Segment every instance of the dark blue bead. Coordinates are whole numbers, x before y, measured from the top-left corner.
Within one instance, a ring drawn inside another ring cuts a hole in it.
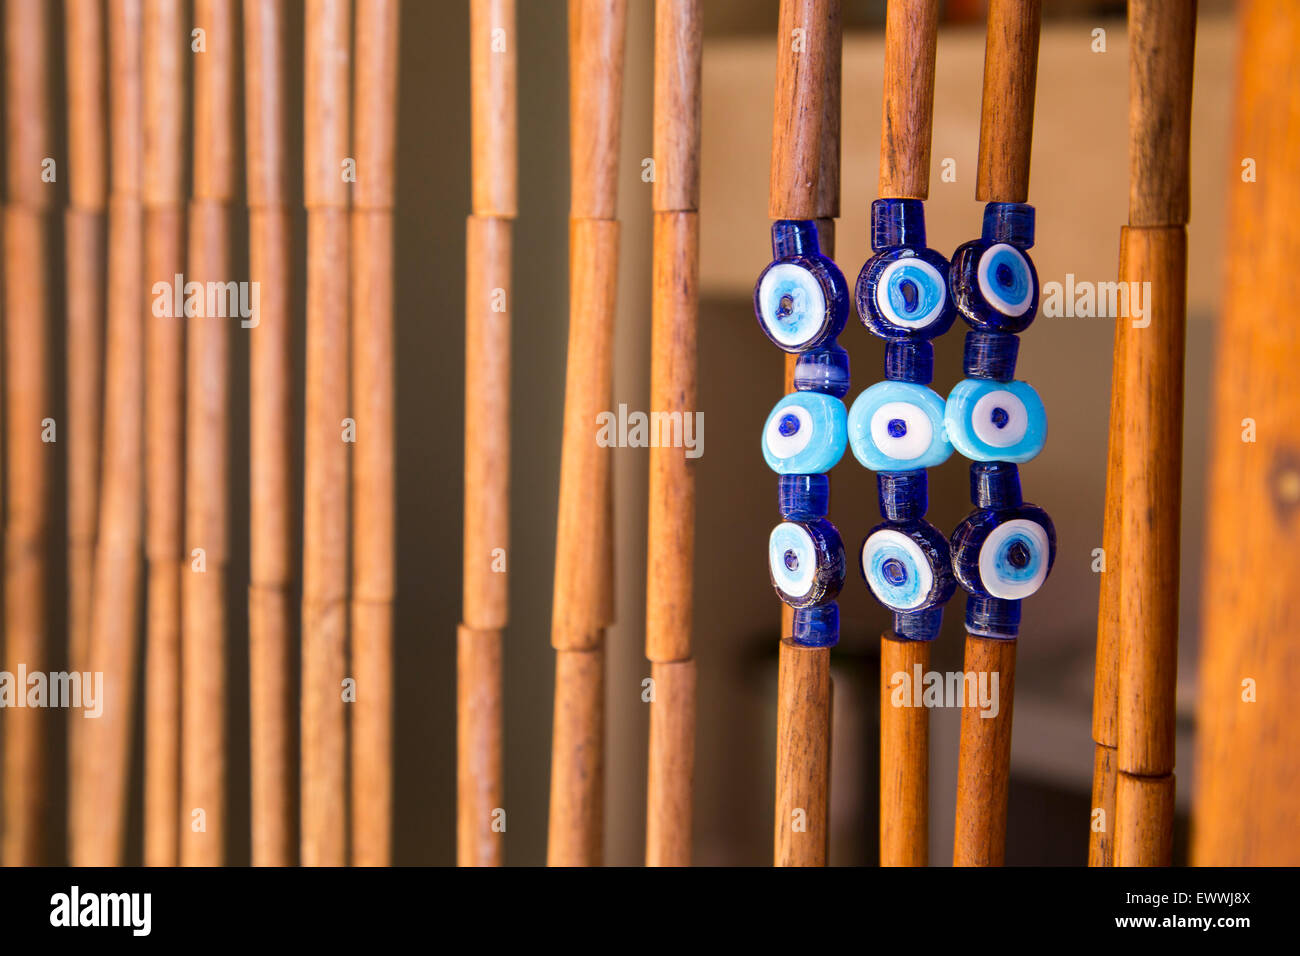
[[[874,251],[901,246],[923,248],[927,245],[923,201],[916,199],[905,199],[887,198],[874,200],[871,209],[871,246]]]
[[[772,225],[774,260],[764,270],[755,286],[754,303],[756,317],[765,335],[783,351],[798,353],[821,348],[833,342],[846,325],[849,306],[849,289],[843,274],[832,260],[820,252],[815,222],[806,220],[779,220]]]
[[[781,475],[779,479],[779,505],[782,516],[787,519],[800,520],[823,517],[828,513],[829,485],[828,475],[823,474],[813,475]]]
[[[1013,382],[1020,339],[1014,334],[974,330],[966,333],[963,366],[966,377],[1004,382]]]
[[[791,638],[792,643],[806,647],[833,647],[839,642],[839,615],[837,602],[832,601],[825,604],[812,607],[796,608],[793,614],[793,632]]]
[[[793,383],[795,391],[815,391],[841,398],[850,391],[850,365],[848,353],[833,340],[825,347],[799,354],[794,372]]]
[[[977,507],[994,510],[1001,510],[1018,506],[1023,502],[1018,466],[1012,463],[1000,462],[974,462],[970,469],[970,488],[971,500]]]
[[[770,535],[768,556],[770,578],[780,600],[793,607],[808,607],[827,603],[838,595],[845,579],[846,561],[842,541],[836,527],[822,516],[798,521],[788,520],[777,526]]]
[[[928,477],[924,468],[912,471],[898,472],[877,472],[877,479],[881,515],[888,520],[902,522],[922,517],[928,509]]]
[[[949,264],[945,256],[932,249],[910,246],[894,246],[875,253],[865,264],[858,277],[855,288],[856,305],[861,322],[871,333],[887,339],[928,340],[943,334],[953,325],[956,313],[948,287]]]
[[[895,612],[893,630],[900,637],[914,641],[930,641],[937,637],[941,628],[943,613],[943,606],[939,605],[918,611]]]
[[[887,521],[873,528],[864,540],[859,552],[859,570],[877,600],[890,610],[914,612],[941,605],[950,598],[956,587],[947,540],[937,529],[921,518],[903,522]]]
[[[1021,600],[1006,600],[972,593],[967,599],[966,614],[966,629],[969,634],[980,637],[1003,639],[1015,639],[1018,635],[1021,612]]]
[[[953,254],[949,274],[949,288],[954,306],[972,328],[988,332],[1019,333],[1028,328],[1035,318],[1039,294],[1038,276],[1032,262],[1025,250],[1010,244],[978,239],[961,245]]]
[[[923,385],[929,384],[933,378],[934,350],[933,344],[927,340],[893,338],[886,341],[885,376],[887,380],[911,382]]]
[[[1032,205],[1020,203],[1003,203],[993,202],[986,205],[983,215],[982,237],[991,243],[998,242],[1007,242],[1024,250],[1033,247],[1035,236],[1035,211]]]
[[[1036,592],[1047,578],[1055,559],[1056,541],[1054,525],[1044,510],[1030,503],[997,511],[981,508],[972,512],[955,529],[951,543],[953,571],[958,582],[968,593],[1019,601]]]

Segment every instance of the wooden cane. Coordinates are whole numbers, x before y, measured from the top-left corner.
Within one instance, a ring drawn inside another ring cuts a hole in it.
[[[651,701],[646,833],[646,865],[688,866],[691,861],[695,715],[695,663],[692,658],[694,551],[694,470],[683,439],[697,412],[698,235],[702,13],[698,0],[658,0],[656,7],[654,121],[655,180],[653,189],[654,229],[652,301],[651,410],[676,420],[677,441],[662,434],[650,453],[647,574],[646,647],[655,693]]]
[[[470,0],[472,214],[466,222],[466,278],[464,572],[462,620],[457,639],[457,860],[459,865],[501,865],[504,855],[502,747],[503,713],[501,668],[502,632],[508,621],[508,582],[510,433],[511,237],[517,206],[517,150],[516,21],[514,0]]]
[[[252,864],[256,866],[282,866],[297,863],[296,681],[292,672],[294,625],[291,595],[294,581],[294,530],[293,437],[288,424],[293,421],[293,230],[287,133],[286,74],[282,65],[288,51],[284,7],[279,0],[245,0],[243,10],[247,188],[249,215],[250,280],[259,290],[259,309],[249,333],[250,375],[250,540],[249,629]]]
[[[346,862],[345,763],[346,727],[343,697],[346,674],[349,531],[348,475],[349,297],[348,259],[349,229],[350,45],[351,4],[345,0],[308,0],[306,11],[304,194],[308,225],[305,438],[303,512],[303,570],[301,676],[301,862],[305,865],[342,865]]]
[[[86,772],[73,778],[73,824],[70,835],[72,863],[79,866],[121,864],[125,846],[128,782],[134,706],[139,594],[142,578],[144,335],[147,301],[143,278],[143,243],[141,203],[142,137],[141,47],[142,17],[140,0],[112,0],[108,5],[110,188],[108,224],[108,272],[101,486],[93,584],[89,670],[103,674],[101,716],[82,727],[78,760]]]
[[[939,12],[937,0],[890,0],[886,13],[881,152],[878,192],[881,197],[927,200],[931,149],[935,65]],[[909,682],[929,669],[930,642],[904,639],[892,632],[881,635],[880,774],[879,860],[883,866],[925,866],[928,861],[928,802],[929,712],[927,707],[894,706],[895,675],[903,673]]]
[[[1202,577],[1202,646],[1196,697],[1196,776],[1193,807],[1191,861],[1195,866],[1295,866],[1300,859],[1300,837],[1295,826],[1296,762],[1300,739],[1290,691],[1300,674],[1295,639],[1300,620],[1295,581],[1300,580],[1300,555],[1293,546],[1300,524],[1300,394],[1294,383],[1300,362],[1300,327],[1294,306],[1300,299],[1300,275],[1293,266],[1300,254],[1300,7],[1282,0],[1253,0],[1240,6],[1233,119],[1221,180],[1227,203],[1222,249],[1225,264],[1223,308],[1219,322],[1208,428],[1209,476],[1204,497],[1207,532]]]
[[[612,355],[619,235],[616,208],[626,14],[626,0],[569,0],[571,206],[570,211],[570,312],[551,644],[557,650],[547,863],[560,866],[598,865],[602,862],[604,765],[604,636],[613,614],[612,497],[609,448],[597,443],[598,415],[612,403]]]
[[[182,576],[189,571],[182,558],[184,509],[185,314],[175,301],[175,276],[185,273],[185,114],[187,109],[184,64],[188,58],[190,38],[178,6],[168,0],[144,0],[143,97],[145,115],[143,191],[146,281],[154,302],[164,301],[168,307],[146,311],[145,353],[146,551],[148,566],[146,633],[144,799],[144,861],[151,866],[177,866],[182,822],[180,807],[180,744],[181,722],[180,661]]]
[[[187,373],[184,549],[187,566],[182,574],[181,684],[182,706],[181,761],[181,865],[219,866],[224,858],[226,799],[225,788],[226,652],[226,570],[228,562],[228,459],[230,350],[234,323],[243,319],[230,301],[210,292],[233,280],[230,244],[237,171],[234,101],[236,95],[235,46],[238,41],[235,0],[196,0],[195,23],[206,32],[206,50],[194,60],[194,124],[193,188],[188,213],[187,283],[198,282],[206,300],[201,314],[188,318]]]
[[[980,202],[1023,203],[1027,201],[1042,0],[991,0],[988,11],[976,196]],[[1007,794],[1009,781],[1016,641],[968,634],[965,645],[965,673],[999,675],[997,715],[987,717],[977,702],[968,700],[962,706],[953,861],[955,866],[999,866],[1004,862]]]
[[[1106,489],[1119,500],[1112,514],[1118,521],[1118,554],[1105,556],[1118,573],[1118,610],[1118,631],[1114,729],[1116,734],[1113,863],[1117,865],[1170,865],[1173,827],[1175,700],[1177,659],[1184,346],[1186,317],[1186,226],[1189,210],[1189,143],[1196,4],[1166,0],[1133,0],[1129,7],[1130,73],[1130,223],[1121,233],[1119,281],[1144,296],[1144,318],[1120,316],[1116,326],[1116,360],[1111,379],[1119,384],[1114,488]],[[1103,790],[1102,807],[1111,798]]]
[[[79,674],[87,670],[91,623],[94,556],[98,511],[106,267],[106,230],[108,191],[106,80],[106,34],[103,5],[97,0],[68,0],[65,4],[69,166],[69,206],[65,213],[67,411],[68,669]],[[82,719],[68,720],[68,794],[75,793],[82,770],[79,743]],[[70,827],[74,802],[70,799],[67,808]]]
[[[4,243],[5,288],[4,292],[6,464],[5,559],[4,575],[5,653],[9,672],[44,670],[49,662],[46,598],[46,534],[49,518],[49,458],[52,440],[47,370],[49,221],[55,188],[46,171],[53,152],[47,77],[48,27],[45,6],[35,0],[8,0],[6,7],[6,127],[7,195]],[[49,722],[43,709],[18,707],[4,715],[4,833],[2,858],[6,865],[40,864],[45,856],[46,759],[43,737]]]
[[[353,517],[352,660],[359,694],[352,710],[352,855],[356,866],[382,866],[391,863],[392,789],[392,616],[395,591],[394,382],[393,325],[393,216],[399,8],[397,0],[358,0],[356,7],[356,55],[353,138],[358,169],[351,216],[352,290],[352,378],[353,412],[361,436],[354,449],[352,496]]]
[[[768,217],[775,219],[816,219],[822,254],[829,256],[834,252],[834,224],[839,202],[839,128],[841,29],[839,0],[782,0],[779,13],[777,66]],[[774,863],[778,866],[823,866],[827,856],[831,697],[830,648],[800,646],[791,642],[793,615],[790,607],[783,605],[778,671],[776,786],[774,825]],[[785,361],[785,392],[792,391],[795,356],[787,354]]]

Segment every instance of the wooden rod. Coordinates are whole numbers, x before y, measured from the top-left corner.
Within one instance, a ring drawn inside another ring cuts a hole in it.
[[[1000,866],[1004,863],[1006,822],[1014,694],[1016,641],[984,638],[967,634],[963,672],[987,683],[991,699],[996,700],[996,713],[984,710],[978,699],[972,701],[969,685],[962,705],[954,841],[953,866]],[[998,677],[996,697],[992,696],[994,674]]]
[[[657,0],[655,10],[653,147],[655,165],[652,204],[656,212],[697,211],[699,205],[702,37],[702,8],[700,0]]]
[[[185,68],[190,39],[178,5],[162,0],[144,0],[143,97],[146,120],[143,134],[145,250],[145,275],[155,303],[162,295],[167,308],[147,311],[145,338],[146,553],[148,564],[145,697],[145,813],[144,858],[148,866],[176,866],[179,861],[179,838],[183,822],[180,807],[180,755],[181,709],[180,663],[182,575],[189,573],[183,558],[184,488],[185,337],[186,317],[173,300],[175,277],[185,272],[185,129],[186,101]]]
[[[517,212],[517,69],[515,0],[470,0],[471,140],[472,206],[475,215],[513,219]]]
[[[830,649],[799,646],[784,638],[780,645],[774,843],[774,859],[777,866],[825,866],[828,838],[828,801],[831,710]]]
[[[106,30],[103,5],[97,0],[68,0],[65,4],[69,169],[69,208],[65,211],[67,426],[65,433],[67,445],[68,631],[68,670],[78,672],[87,671],[91,623],[95,539],[97,534],[106,280],[107,177]],[[76,778],[82,774],[79,739],[83,721],[68,720],[68,820],[72,824]]]
[[[884,634],[881,639],[880,809],[879,832],[881,866],[926,866],[928,862],[928,802],[929,708],[916,704],[908,690],[918,685],[929,668],[931,642],[906,640],[893,634]]]
[[[939,0],[890,0],[886,11],[884,76],[880,167],[878,189],[880,197],[927,199],[929,190],[934,88],[939,11]]]
[[[569,0],[571,191],[570,234],[570,311],[553,604],[552,645],[557,651],[548,860],[551,865],[600,865],[602,852],[604,765],[604,635],[613,617],[612,487],[609,448],[598,441],[598,415],[612,404],[613,326],[617,276],[619,226],[616,219],[617,163],[621,129],[623,64],[627,14],[626,0]]]
[[[1296,772],[1300,735],[1290,690],[1300,678],[1294,635],[1300,632],[1300,603],[1296,599],[1300,557],[1294,546],[1300,518],[1300,397],[1294,378],[1300,363],[1300,328],[1295,307],[1300,298],[1300,275],[1293,266],[1300,254],[1300,6],[1275,0],[1251,0],[1240,7],[1233,120],[1222,183],[1227,202],[1222,246],[1225,269],[1207,428],[1206,541],[1201,575],[1202,639],[1196,698],[1196,778],[1193,789],[1191,864],[1201,866],[1295,866],[1300,859],[1300,836],[1295,825]]]
[[[655,688],[650,717],[646,862],[648,866],[688,866],[692,860],[693,784],[695,747],[696,665],[693,659],[671,662],[651,662],[651,675]]]
[[[291,605],[294,580],[294,524],[293,437],[285,424],[294,420],[293,395],[293,222],[290,208],[286,89],[287,77],[281,65],[288,51],[283,5],[276,0],[245,0],[243,7],[246,159],[249,216],[250,280],[259,290],[259,309],[249,333],[250,389],[250,550],[249,629],[252,864],[256,866],[282,866],[297,863],[296,681],[293,674],[294,616]]]
[[[142,14],[140,0],[111,0],[107,7],[111,169],[108,220],[108,271],[101,487],[93,582],[89,669],[103,674],[103,713],[82,728],[78,760],[86,772],[73,778],[73,818],[70,836],[72,864],[80,866],[119,865],[124,854],[128,783],[135,700],[135,677],[142,576],[144,341],[145,298],[141,198],[143,141],[141,71]]]
[[[503,729],[502,668],[502,642],[500,629],[476,630],[463,625],[458,630],[457,653],[457,744],[458,764],[457,787],[457,861],[459,866],[499,866],[503,863],[505,823],[503,801],[502,748]]]
[[[976,195],[980,202],[1027,202],[1041,13],[1041,0],[989,0]]]
[[[349,458],[344,419],[349,418],[349,194],[343,171],[350,147],[350,4],[344,0],[308,0],[306,11],[304,197],[308,215],[305,438],[303,512],[303,590],[301,666],[301,862],[305,865],[344,865],[347,856],[346,779],[345,760],[346,728],[342,686],[347,675],[349,528]]]
[[[1175,809],[1175,779],[1173,773],[1152,777],[1137,776],[1120,771],[1117,775],[1115,806],[1119,825],[1116,829],[1113,856],[1115,866],[1167,867],[1171,863],[1173,840],[1172,822]]]

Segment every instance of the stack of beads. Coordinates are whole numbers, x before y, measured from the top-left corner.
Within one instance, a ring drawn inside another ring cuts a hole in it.
[[[967,632],[973,636],[1014,640],[1018,635],[1021,600],[1039,590],[1055,558],[1055,530],[1049,517],[1041,508],[1022,502],[1018,464],[1034,458],[1045,445],[1047,423],[1044,407],[1034,388],[1014,378],[1020,333],[1034,321],[1039,290],[1037,275],[1027,252],[1034,240],[1034,207],[1020,203],[989,203],[985,208],[981,238],[961,245],[953,255],[950,282],[953,301],[972,330],[966,334],[963,379],[950,392],[945,413],[945,428],[954,447],[971,461],[971,496],[976,509],[962,521],[952,536],[953,571],[967,593]]]
[[[794,608],[792,642],[801,646],[828,647],[837,643],[839,634],[838,606],[835,601],[845,578],[845,557],[840,534],[827,517],[830,484],[825,473],[839,461],[846,449],[846,411],[842,399],[849,389],[849,356],[835,341],[847,322],[848,285],[834,261],[821,254],[815,222],[807,220],[778,220],[772,227],[773,260],[760,276],[755,291],[755,311],[764,334],[783,351],[799,354],[794,375],[794,392],[782,398],[770,413],[763,429],[762,448],[766,462],[779,476],[779,503],[782,520],[769,537],[769,567],[772,584],[782,601]]]
[[[908,640],[931,640],[938,635],[943,607],[955,590],[947,538],[923,517],[928,509],[928,468],[941,464],[953,451],[944,430],[945,402],[928,386],[933,376],[933,339],[950,329],[956,315],[947,289],[948,263],[942,255],[926,246],[923,204],[920,200],[885,198],[872,205],[872,256],[864,265],[856,285],[857,310],[866,329],[886,340],[885,379],[865,390],[854,403],[848,417],[849,442],[858,461],[877,475],[880,510],[885,520],[865,537],[860,554],[860,571],[876,598],[894,613],[894,632]]]

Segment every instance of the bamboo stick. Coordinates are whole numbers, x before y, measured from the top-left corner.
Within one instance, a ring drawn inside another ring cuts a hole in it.
[[[135,670],[142,558],[143,480],[143,345],[145,308],[141,198],[142,143],[141,58],[142,17],[140,0],[109,0],[108,25],[111,175],[108,221],[108,277],[102,474],[93,586],[89,670],[103,674],[103,712],[82,728],[78,761],[85,771],[74,778],[71,854],[73,865],[114,865],[122,862],[127,808],[127,779],[135,701]]]
[[[352,852],[355,865],[380,866],[391,863],[392,789],[392,610],[395,591],[394,526],[393,244],[394,150],[396,138],[398,0],[357,0],[356,13],[355,129],[353,139],[358,167],[351,217],[353,415],[362,431],[353,456],[353,506],[352,661],[359,694],[352,710]]]
[[[612,502],[609,449],[597,443],[597,417],[612,401],[612,345],[618,257],[617,162],[622,106],[623,58],[627,13],[625,0],[569,0],[571,206],[570,211],[570,313],[551,645],[557,650],[548,859],[550,865],[599,865],[602,857],[604,762],[604,634],[613,617]]]
[[[347,852],[345,801],[345,719],[341,687],[346,676],[349,524],[348,453],[342,430],[348,414],[348,386],[349,256],[348,184],[343,177],[344,161],[349,155],[350,4],[344,0],[309,0],[306,10],[304,193],[308,224],[306,381],[303,522],[302,686],[301,715],[301,860],[304,865],[344,865]]]
[[[1191,863],[1198,866],[1295,866],[1300,860],[1300,834],[1295,826],[1296,756],[1300,751],[1300,732],[1290,691],[1300,677],[1294,636],[1300,631],[1300,604],[1295,599],[1300,557],[1294,546],[1300,491],[1300,395],[1294,380],[1300,361],[1300,336],[1295,308],[1300,298],[1300,273],[1293,267],[1300,253],[1300,7],[1278,0],[1251,0],[1240,7],[1233,120],[1222,183],[1227,203],[1222,249],[1225,263],[1223,310],[1219,322],[1207,428],[1209,473],[1205,496],[1206,540],[1201,576],[1202,640],[1196,699],[1196,777],[1193,794]]]
[[[230,353],[233,318],[228,314],[213,314],[214,296],[206,295],[204,314],[190,318],[186,345],[188,389],[186,405],[185,545],[188,567],[182,575],[181,688],[182,697],[181,770],[182,833],[179,856],[183,865],[219,865],[223,861],[226,819],[225,760],[228,525]],[[233,280],[230,247],[236,168],[233,146],[235,139],[235,0],[195,0],[195,22],[206,31],[206,51],[195,60],[193,186],[188,216],[187,280],[207,289]]]
[[[65,211],[67,412],[68,668],[75,673],[87,671],[90,640],[95,543],[98,520],[100,442],[106,279],[107,160],[106,57],[106,31],[103,6],[98,0],[65,0],[70,208]],[[68,723],[68,794],[76,793],[78,775],[82,774],[79,737],[83,721],[71,718]],[[73,826],[73,799],[67,805],[69,827]]]
[[[880,165],[878,189],[881,198],[928,199],[939,9],[937,0],[893,0],[887,5]],[[926,672],[931,652],[927,642],[907,641],[888,631],[881,635],[880,838],[880,865],[901,866],[925,866],[928,862],[928,806],[929,708],[895,705],[891,688],[892,676],[901,671],[914,680],[914,667]]]
[[[145,699],[145,811],[144,858],[147,866],[177,866],[182,820],[180,806],[180,749],[181,715],[180,676],[181,595],[183,569],[185,356],[185,316],[173,304],[162,314],[149,310],[145,338],[146,553],[148,562]],[[176,276],[185,272],[185,74],[182,58],[188,55],[188,36],[177,5],[166,0],[146,0],[144,11],[144,183],[145,259],[147,286],[155,292],[172,289]]]
[[[1098,756],[1097,806],[1114,805],[1108,839],[1093,829],[1089,857],[1099,865],[1167,865],[1172,844],[1175,692],[1177,650],[1183,382],[1191,86],[1196,5],[1158,0],[1135,0],[1129,7],[1130,61],[1130,225],[1121,231],[1120,280],[1131,289],[1148,290],[1145,320],[1139,325],[1125,315],[1118,319],[1112,381],[1112,441],[1108,456],[1107,521],[1103,542],[1112,579],[1102,584],[1093,739],[1115,752]]]
[[[651,410],[679,418],[684,431],[697,405],[698,233],[702,12],[698,0],[658,0],[656,7],[654,129],[655,170],[652,311]],[[650,451],[646,625],[646,655],[650,662],[656,695],[652,698],[647,800],[646,864],[689,866],[691,854],[695,666],[692,657],[694,550],[694,472],[682,441],[674,445],[663,437]]]
[[[286,77],[281,65],[286,53],[285,8],[278,0],[245,0],[243,14],[245,36],[246,144],[251,282],[259,288],[259,311],[250,334],[250,548],[249,627],[252,863],[256,866],[282,866],[297,863],[297,823],[295,682],[292,672],[293,646],[293,452],[288,424],[293,420],[292,298],[295,292],[292,270],[293,225],[289,203]]]
[[[1041,0],[989,0],[976,198],[982,202],[1020,203],[1027,202],[1041,10]],[[968,634],[965,643],[965,672],[999,674],[999,709],[996,717],[983,717],[978,708],[962,707],[954,846],[954,866],[1002,866],[1005,854],[1006,805],[1009,782],[1016,640],[995,640]]]
[[[778,48],[769,205],[770,219],[816,219],[821,251],[830,257],[834,250],[834,220],[839,210],[839,118],[842,32],[839,0],[782,0],[779,11]],[[831,688],[828,649],[796,646],[785,637],[792,633],[793,610],[783,604],[779,660],[774,859],[777,866],[825,865],[828,842],[829,745]],[[784,391],[792,391],[796,354],[784,357]]]

